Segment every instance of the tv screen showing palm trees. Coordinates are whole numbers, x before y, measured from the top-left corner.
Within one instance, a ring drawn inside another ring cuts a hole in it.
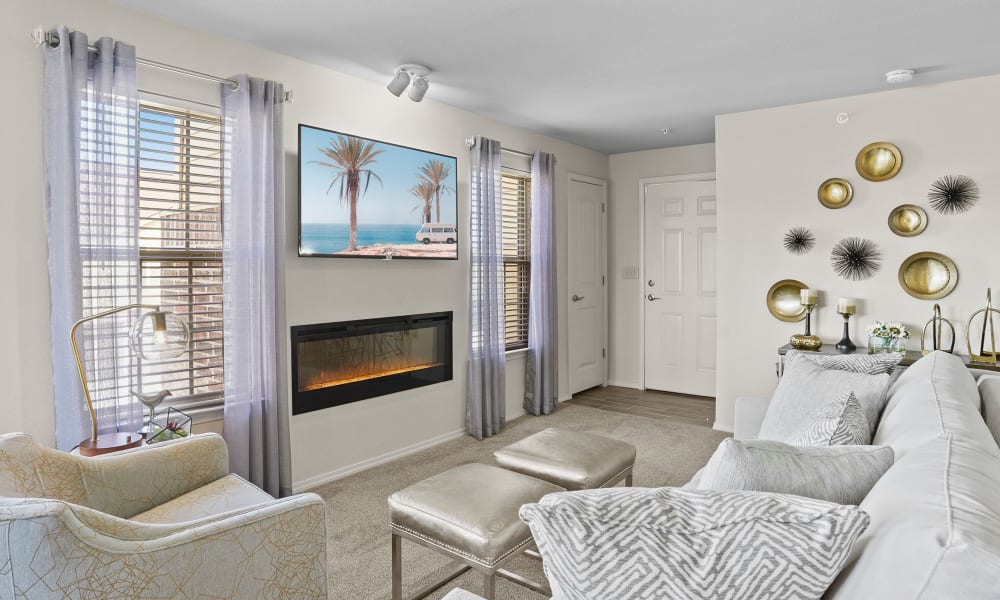
[[[458,235],[456,158],[388,143],[299,124],[299,256],[457,259]]]

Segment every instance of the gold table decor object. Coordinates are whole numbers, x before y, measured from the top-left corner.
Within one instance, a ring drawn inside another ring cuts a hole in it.
[[[853,188],[848,180],[840,178],[831,178],[822,182],[819,187],[817,192],[817,196],[820,203],[827,208],[834,209],[842,208],[850,203],[853,197]]]
[[[919,235],[926,229],[928,222],[927,212],[922,208],[916,205],[910,204],[904,204],[894,208],[890,213],[888,219],[888,225],[890,230],[895,234],[904,237],[911,237]]]
[[[855,162],[856,170],[864,179],[875,182],[884,181],[892,178],[898,173],[902,165],[902,156],[897,146],[887,142],[875,142],[867,145],[859,151]]]
[[[941,350],[950,353],[954,352],[956,333],[954,326],[950,321],[942,317],[939,303],[935,304],[933,310],[933,316],[924,326],[921,333],[920,344],[921,354],[925,356],[936,350]],[[943,350],[942,337],[942,333],[946,324],[950,330],[951,338],[951,344],[948,350]],[[932,349],[926,349],[925,340],[928,326],[932,327]]]
[[[975,311],[970,317],[966,326],[967,347],[970,359],[970,363],[978,363],[992,365],[996,365],[998,361],[994,323],[993,320],[993,313],[1000,313],[1000,309],[992,308],[991,288],[987,288],[987,300],[986,307]],[[972,349],[971,328],[973,322],[976,316],[981,313],[985,314],[980,337],[980,345],[978,354],[974,353]],[[989,328],[991,347],[990,353],[985,351],[986,333]]]
[[[916,298],[926,300],[936,300],[948,296],[956,287],[958,280],[958,270],[954,262],[948,257],[936,252],[920,252],[910,256],[903,261],[899,268],[898,279],[901,286],[908,294]]]
[[[818,291],[806,288],[800,291],[800,304],[804,308],[806,313],[804,334],[795,334],[790,337],[790,345],[794,348],[800,350],[814,351],[819,349],[823,345],[819,337],[812,335],[811,330],[811,313],[818,303]]]
[[[791,279],[784,279],[773,284],[769,289],[766,296],[766,302],[768,310],[776,319],[786,322],[797,322],[806,318],[806,309],[801,303],[801,290],[809,288],[805,283]]]

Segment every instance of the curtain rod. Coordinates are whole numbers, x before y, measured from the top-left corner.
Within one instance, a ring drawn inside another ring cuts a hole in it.
[[[505,152],[511,154],[518,155],[529,159],[533,159],[533,154],[525,152],[507,148],[501,147],[501,152]],[[475,144],[475,136],[471,136],[466,138],[465,143],[470,150]]]
[[[229,79],[220,77],[148,59],[137,57],[135,62],[141,65],[202,79],[219,83],[228,83],[233,90],[239,90],[239,82]],[[46,31],[40,27],[35,29],[32,33],[33,38],[38,45],[47,44],[52,47],[56,47],[60,44],[60,39],[57,32],[53,31]],[[98,50],[94,44],[87,47],[93,51]]]

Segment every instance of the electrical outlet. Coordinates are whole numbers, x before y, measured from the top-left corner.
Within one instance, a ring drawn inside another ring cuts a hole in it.
[[[638,279],[638,265],[627,265],[623,267],[623,279]]]

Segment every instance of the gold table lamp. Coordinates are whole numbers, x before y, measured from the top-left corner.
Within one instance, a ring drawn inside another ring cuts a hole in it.
[[[160,310],[159,306],[136,303],[115,308],[82,318],[73,325],[70,331],[70,339],[91,422],[91,438],[82,441],[79,446],[80,454],[84,456],[95,456],[139,446],[144,439],[140,433],[126,433],[118,432],[99,435],[96,415],[88,384],[83,360],[77,343],[76,334],[82,324],[132,309],[150,309],[141,316],[133,326],[130,335],[130,346],[141,358],[164,358],[175,357],[186,352],[190,337],[190,333],[186,323],[174,314]],[[151,353],[143,335],[146,323],[151,324],[153,342],[157,351]]]

